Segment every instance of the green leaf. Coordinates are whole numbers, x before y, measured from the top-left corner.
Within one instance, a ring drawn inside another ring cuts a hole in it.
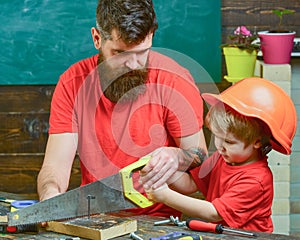
[[[277,9],[273,9],[272,12],[273,13],[280,17],[282,17],[282,15],[287,14],[291,14],[295,13],[295,10],[283,9],[281,10]]]
[[[279,32],[281,29],[281,27],[284,13],[285,14],[290,14],[295,13],[295,10],[284,9],[278,10],[280,9],[273,9],[272,12],[273,13],[277,15],[279,17],[278,30]]]
[[[284,9],[283,11],[282,9],[282,14],[292,14],[296,12],[293,10]]]
[[[282,11],[280,10],[275,10],[277,9],[273,10],[272,9],[272,13],[273,13],[280,17],[282,16]]]

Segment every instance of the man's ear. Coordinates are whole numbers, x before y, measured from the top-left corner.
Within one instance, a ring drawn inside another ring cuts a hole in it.
[[[150,32],[147,37],[150,39],[153,39],[154,33],[152,32]]]
[[[94,27],[91,28],[91,33],[95,48],[98,50],[100,49],[101,45],[101,37],[99,31]]]

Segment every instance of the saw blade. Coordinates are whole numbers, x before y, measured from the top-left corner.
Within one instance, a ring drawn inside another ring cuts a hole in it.
[[[111,212],[138,207],[134,204],[125,198],[123,191],[120,174],[118,173],[106,178],[89,184],[69,191],[60,195],[54,197],[37,203],[35,204],[8,214],[8,225],[13,226],[45,222],[52,220],[62,220],[85,216],[92,214]]]

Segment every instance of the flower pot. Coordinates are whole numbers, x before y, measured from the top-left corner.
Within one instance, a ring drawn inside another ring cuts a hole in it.
[[[250,77],[254,76],[254,73],[255,65],[257,57],[257,51],[254,50],[251,52],[246,51],[236,47],[224,47],[223,49],[223,53],[224,53],[227,72],[227,76],[224,77],[227,81],[232,82],[236,82],[244,78]]]
[[[261,31],[263,32],[258,32],[258,35],[260,39],[263,58],[264,63],[269,64],[289,64],[290,62],[294,39],[296,33],[294,32],[282,33],[270,33],[267,31]]]

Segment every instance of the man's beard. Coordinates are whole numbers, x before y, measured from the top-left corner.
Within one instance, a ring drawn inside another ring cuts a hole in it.
[[[110,101],[115,103],[120,102],[131,102],[136,100],[139,95],[143,94],[146,90],[146,86],[145,84],[147,80],[148,76],[148,72],[147,67],[141,69],[135,70],[131,70],[127,68],[125,69],[123,68],[113,69],[109,67],[106,61],[101,53],[99,53],[98,64],[98,68],[100,79],[101,87],[104,94]]]

